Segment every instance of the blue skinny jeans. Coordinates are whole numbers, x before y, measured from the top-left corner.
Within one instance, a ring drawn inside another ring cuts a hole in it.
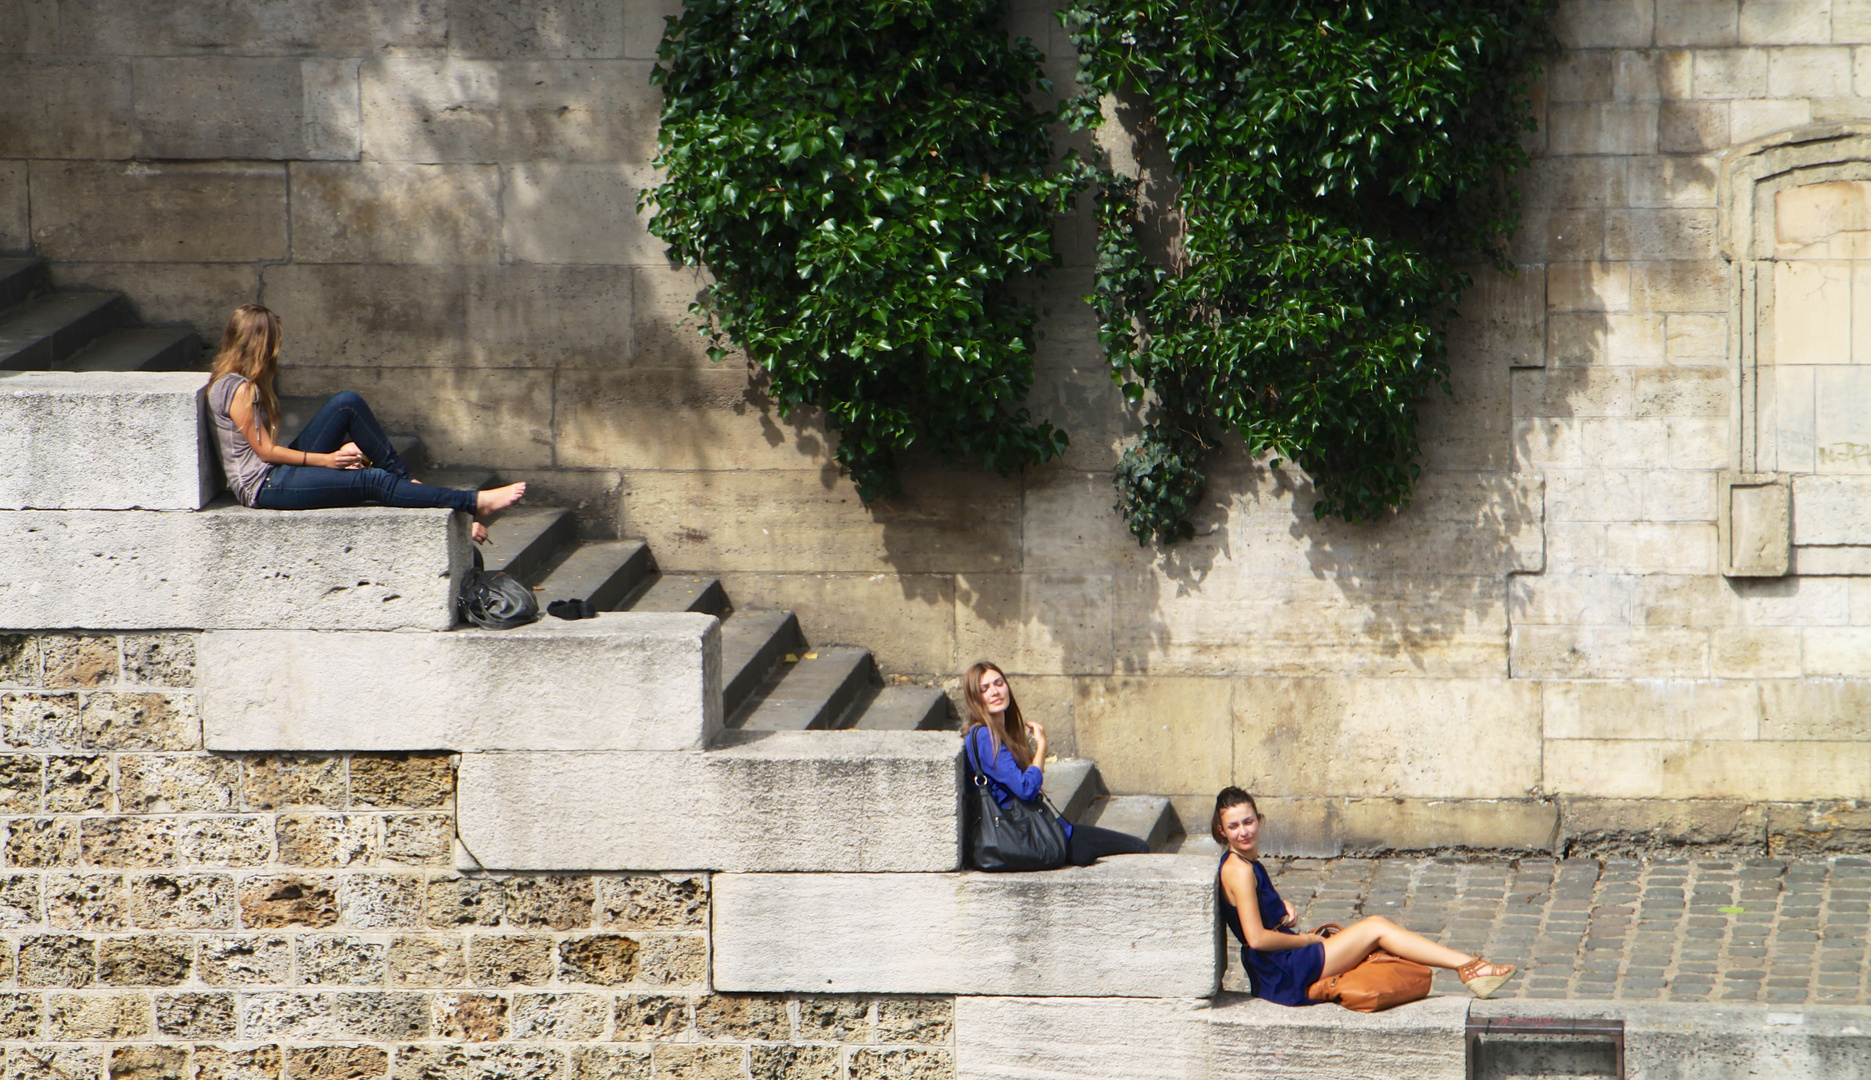
[[[331,453],[351,441],[373,462],[372,467],[352,470],[275,464],[255,497],[256,507],[285,510],[354,506],[372,502],[401,507],[447,507],[473,514],[477,508],[477,492],[412,483],[408,470],[360,394],[347,391],[332,396],[288,447],[310,453]]]

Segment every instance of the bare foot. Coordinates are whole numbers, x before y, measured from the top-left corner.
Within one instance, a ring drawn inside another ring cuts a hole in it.
[[[477,516],[485,516],[506,508],[517,502],[525,494],[526,484],[522,482],[485,490],[477,492]]]

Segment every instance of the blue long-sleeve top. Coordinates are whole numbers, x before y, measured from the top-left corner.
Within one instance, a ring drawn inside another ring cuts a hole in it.
[[[996,745],[989,729],[984,725],[977,725],[968,732],[967,738],[974,760],[985,777],[998,805],[1006,809],[1014,798],[1027,802],[1037,801],[1041,796],[1044,774],[1037,763],[1021,770],[1011,750],[1002,745]],[[1072,834],[1073,826],[1061,817],[1060,822],[1068,841]]]

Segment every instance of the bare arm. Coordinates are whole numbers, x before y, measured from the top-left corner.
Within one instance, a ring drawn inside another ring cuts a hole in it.
[[[348,444],[334,454],[310,453],[281,446],[274,442],[269,431],[257,423],[253,402],[254,389],[250,383],[237,387],[230,402],[229,414],[240,433],[263,461],[275,465],[300,465],[328,468],[351,468],[361,463],[361,457],[354,444]]]
[[[1277,951],[1301,947],[1326,940],[1315,934],[1291,934],[1265,928],[1258,904],[1257,892],[1251,868],[1239,856],[1226,862],[1221,872],[1222,886],[1230,902],[1235,906],[1241,924],[1240,928],[1249,947],[1257,951]]]

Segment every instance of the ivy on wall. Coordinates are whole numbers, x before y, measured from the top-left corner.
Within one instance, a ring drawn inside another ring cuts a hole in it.
[[[1101,123],[1100,97],[1135,103],[1147,112],[1167,151],[1177,191],[1173,205],[1150,216],[1172,226],[1172,242],[1146,256],[1138,183],[1112,174],[1101,176],[1099,259],[1094,297],[1108,359],[1132,400],[1153,399],[1149,425],[1116,469],[1119,507],[1140,543],[1186,539],[1205,487],[1204,463],[1216,434],[1238,431],[1251,452],[1289,460],[1310,475],[1319,495],[1314,514],[1362,522],[1406,505],[1418,474],[1417,405],[1432,388],[1449,389],[1442,331],[1469,279],[1460,266],[1479,257],[1507,271],[1505,244],[1518,224],[1510,178],[1528,159],[1520,137],[1534,127],[1528,90],[1545,37],[1546,0],[1371,0],[1355,4],[1277,0],[1078,0],[1062,16],[1078,48],[1082,95],[1064,110],[1079,128]]]
[[[1070,170],[1054,171],[1048,125],[1057,119],[1027,101],[1034,88],[1049,92],[1035,47],[1005,32],[1006,0],[691,0],[663,38],[656,80],[665,90],[658,160],[668,179],[640,200],[657,211],[649,227],[680,261],[708,266],[717,284],[698,306],[718,360],[731,339],[770,374],[770,392],[784,413],[797,405],[822,408],[839,437],[836,457],[867,502],[897,492],[896,456],[913,445],[972,459],[1004,473],[1061,452],[1066,436],[1018,408],[1033,380],[1034,311],[1009,289],[1011,280],[1053,264],[1052,219],[1085,181]]]

